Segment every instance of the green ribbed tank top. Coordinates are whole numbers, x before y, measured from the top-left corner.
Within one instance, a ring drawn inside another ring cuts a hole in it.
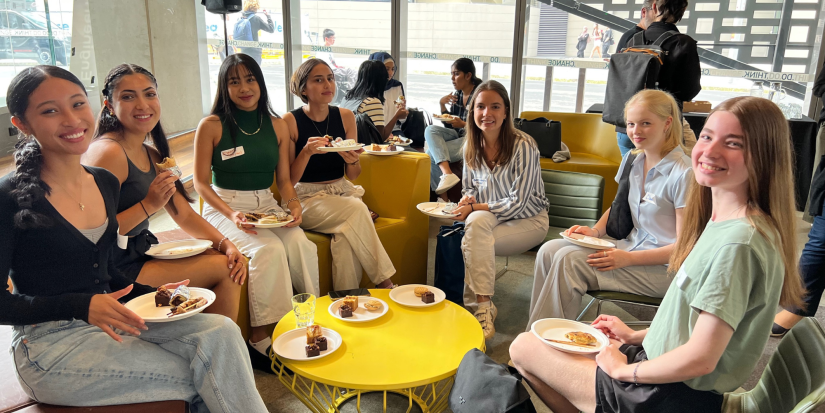
[[[268,115],[261,116],[257,111],[248,112],[235,109],[233,113],[237,126],[230,118],[224,119],[222,127],[223,131],[220,141],[213,151],[212,164],[212,183],[220,188],[244,191],[266,189],[271,187],[274,181],[275,172],[279,159],[278,139]],[[232,149],[243,147],[244,154],[224,160],[221,153],[232,155]],[[230,126],[235,129],[236,138],[234,145],[229,130]],[[251,135],[246,135],[244,131],[248,133],[258,132]]]

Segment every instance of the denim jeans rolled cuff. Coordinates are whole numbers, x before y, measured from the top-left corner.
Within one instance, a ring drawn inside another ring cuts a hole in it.
[[[247,350],[238,326],[226,317],[212,314],[198,314],[172,323],[147,323],[148,329],[137,338],[117,330],[124,342],[118,343],[99,328],[80,320],[46,322],[37,325],[15,326],[13,331],[12,352],[18,379],[25,392],[37,402],[73,406],[94,406],[127,404],[169,400],[183,400],[190,403],[191,412],[267,412],[266,408],[256,388]]]
[[[431,189],[435,190],[438,186],[442,174],[443,174],[438,164],[442,162],[456,162],[463,159],[463,149],[464,139],[455,129],[451,129],[435,125],[430,125],[425,130],[425,139],[427,143],[426,152],[431,157]]]
[[[800,273],[806,292],[804,299],[805,308],[790,310],[796,314],[805,317],[811,317],[815,316],[825,288],[825,216],[815,216],[809,235],[809,239],[804,248],[800,258]]]
[[[635,146],[629,137],[626,133],[617,132],[617,143],[621,153],[622,157],[629,151],[635,149]]]

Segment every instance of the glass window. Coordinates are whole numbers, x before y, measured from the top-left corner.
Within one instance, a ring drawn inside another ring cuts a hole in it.
[[[4,63],[0,72],[0,105],[5,106],[5,93],[12,78],[21,70],[38,64],[57,65],[68,69],[71,46],[70,28],[72,17],[72,0],[50,0],[48,16],[44,0],[26,1],[0,0],[0,58]]]

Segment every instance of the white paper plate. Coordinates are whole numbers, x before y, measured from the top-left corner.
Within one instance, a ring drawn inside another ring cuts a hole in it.
[[[451,122],[458,118],[456,118],[452,116],[442,116],[434,115],[433,118],[440,121],[449,123],[453,123]]]
[[[212,241],[208,240],[183,240],[164,243],[155,245],[146,251],[146,255],[159,259],[177,259],[189,257],[197,255],[212,247]]]
[[[531,327],[531,332],[544,343],[561,351],[577,354],[587,354],[596,353],[609,344],[609,339],[600,331],[590,325],[567,319],[549,318],[535,321]],[[599,344],[592,348],[590,348],[551,342],[543,339],[547,338],[566,341],[570,341],[564,335],[571,332],[584,332],[592,335],[598,340]]]
[[[358,144],[354,146],[340,147],[319,147],[318,150],[322,152],[339,152],[354,151],[360,149],[365,145],[361,143],[358,143]]]
[[[577,245],[588,248],[599,250],[609,249],[612,248],[616,248],[615,244],[611,242],[606,240],[593,237],[586,236],[582,236],[582,239],[578,239],[568,236],[563,232],[559,234],[566,240]],[[580,233],[575,235],[581,235]]]
[[[372,321],[381,317],[388,312],[388,307],[387,303],[380,299],[373,297],[367,297],[359,296],[359,306],[353,313],[353,317],[341,318],[337,309],[343,304],[342,300],[333,301],[328,308],[328,312],[335,318],[343,321],[357,323]],[[371,300],[376,300],[382,303],[382,309],[379,311],[370,311],[365,308],[364,304]]]
[[[404,152],[404,148],[399,145],[396,145],[396,150],[391,152],[387,151],[374,151],[367,149],[368,147],[364,148],[365,152],[372,155],[386,156],[391,155],[395,155]]]
[[[441,290],[432,286],[416,284],[410,284],[397,287],[391,290],[390,297],[396,303],[409,307],[429,307],[437,305],[446,299],[446,294]],[[414,294],[414,288],[424,286],[434,293],[434,297],[435,301],[432,303],[424,303],[421,298]]]
[[[416,205],[417,209],[426,215],[434,217],[443,218],[453,218],[458,216],[460,214],[444,214],[442,211],[443,207],[447,205],[446,203],[430,202],[426,202]]]
[[[272,223],[266,224],[262,224],[255,222],[249,222],[248,220],[247,224],[254,225],[256,229],[257,228],[267,229],[268,228],[277,228],[285,226],[292,222],[294,220],[294,216],[288,215],[288,220],[284,222]]]
[[[139,316],[146,322],[169,322],[184,319],[203,311],[215,301],[216,297],[215,293],[208,289],[195,287],[189,287],[190,291],[190,298],[196,298],[203,297],[207,299],[207,304],[201,307],[180,315],[168,316],[172,308],[172,306],[156,307],[155,302],[155,292],[145,294],[130,301],[124,305]]]
[[[311,357],[306,357],[306,328],[301,328],[289,331],[279,336],[272,345],[272,350],[279,356],[287,359],[299,361],[316,360],[327,356],[333,353],[342,345],[343,341],[339,333],[327,328],[322,328],[322,335],[327,338],[328,347],[326,351],[321,351],[319,356]]]

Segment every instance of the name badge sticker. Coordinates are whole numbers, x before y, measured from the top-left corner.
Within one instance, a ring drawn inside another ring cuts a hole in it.
[[[486,186],[487,184],[487,179],[483,178],[474,178],[472,181],[474,186],[479,187]]]
[[[234,148],[221,151],[221,155],[222,161],[223,161],[244,155],[244,150],[243,146],[241,146]]]
[[[644,201],[652,203],[654,205],[656,205],[656,195],[651,192],[647,192],[643,198]]]
[[[683,290],[688,286],[690,282],[690,278],[687,276],[686,268],[683,264],[675,276],[675,281],[678,287]]]
[[[127,248],[128,244],[128,236],[122,235],[120,233],[120,228],[118,227],[117,235],[117,239],[116,241],[117,245],[120,249],[124,250]]]

